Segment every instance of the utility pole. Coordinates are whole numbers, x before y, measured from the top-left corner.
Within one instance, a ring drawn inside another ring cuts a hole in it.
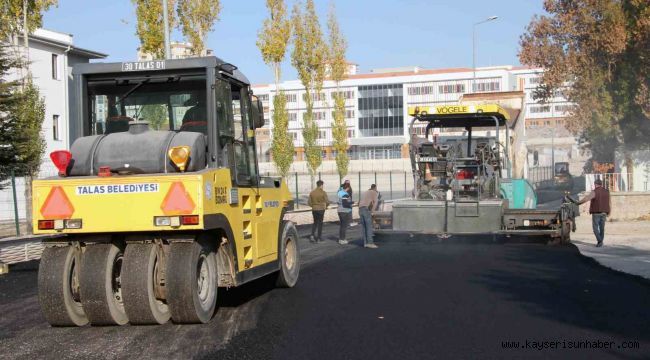
[[[164,37],[165,55],[165,59],[170,59],[171,57],[170,43],[169,34],[169,30],[168,7],[168,1],[166,0],[162,0],[163,4],[163,11],[164,33]]]
[[[484,23],[498,19],[498,16],[491,16],[486,19],[482,21],[473,24],[473,34],[472,45],[473,67],[472,89],[472,93],[476,92],[476,87],[475,83],[476,77],[476,26]]]
[[[555,149],[554,145],[555,133],[555,128],[552,128],[551,136],[552,144],[551,152],[552,170],[552,174],[554,178],[555,176]]]

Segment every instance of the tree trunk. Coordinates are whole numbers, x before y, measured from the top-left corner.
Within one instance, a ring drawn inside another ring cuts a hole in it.
[[[24,192],[25,196],[25,211],[26,211],[25,215],[27,230],[26,234],[33,234],[32,219],[32,186],[33,176],[25,176],[25,188]]]

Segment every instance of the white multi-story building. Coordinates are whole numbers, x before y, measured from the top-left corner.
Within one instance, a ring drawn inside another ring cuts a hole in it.
[[[170,53],[171,59],[183,59],[193,57],[195,57],[192,52],[192,44],[187,42],[170,42]],[[137,57],[138,61],[150,61],[155,59],[152,54],[143,52],[140,48],[138,48]],[[209,49],[204,49],[202,56],[213,56],[213,50]]]
[[[49,153],[55,150],[68,149],[70,146],[68,125],[71,111],[75,111],[70,97],[72,84],[72,67],[79,63],[87,63],[92,59],[103,59],[108,55],[74,46],[72,35],[38,28],[29,38],[29,67],[33,80],[45,102],[45,117],[42,127],[42,135],[46,143],[46,151],[41,167],[42,176],[54,174],[56,170],[49,158]]]
[[[319,143],[324,149],[323,159],[331,159],[334,155],[332,150],[333,94],[338,91],[342,91],[346,99],[346,118],[352,159],[382,159],[407,157],[408,128],[412,118],[408,115],[408,106],[455,104],[462,100],[463,96],[470,93],[498,93],[523,90],[525,98],[524,115],[526,127],[534,132],[525,136],[540,138],[534,145],[540,147],[529,163],[550,166],[551,157],[545,158],[547,152],[556,155],[555,161],[562,161],[576,151],[575,138],[564,129],[564,119],[571,107],[559,90],[554,98],[543,104],[537,103],[533,98],[533,91],[539,82],[540,69],[510,66],[495,66],[476,69],[476,79],[472,68],[424,69],[416,67],[374,70],[364,74],[353,72],[337,88],[334,82],[326,80],[321,94],[314,94],[315,105],[314,114],[320,129]],[[306,107],[304,99],[305,92],[301,83],[296,80],[280,83],[288,98],[289,130],[294,139],[297,160],[302,160],[302,120]],[[275,92],[275,84],[253,86],[253,91],[263,100],[265,107],[265,116],[268,120],[272,111],[272,97]],[[267,121],[267,133],[269,140],[272,135],[272,121]],[[546,151],[551,145],[562,146],[564,150]],[[257,145],[263,152],[268,151],[269,145]]]
[[[42,136],[46,144],[45,151],[40,170],[40,176],[50,176],[56,174],[56,170],[49,157],[51,151],[70,148],[68,121],[74,108],[71,103],[70,95],[72,86],[72,66],[79,63],[87,63],[92,59],[99,59],[106,58],[106,54],[81,48],[74,45],[72,35],[43,29],[39,29],[29,36],[29,67],[33,80],[45,102],[45,116],[42,126]],[[13,201],[10,189],[0,191],[0,220],[13,218]],[[17,190],[19,202],[19,214],[24,218],[24,189],[21,184]],[[9,78],[17,78],[20,74],[12,73]]]

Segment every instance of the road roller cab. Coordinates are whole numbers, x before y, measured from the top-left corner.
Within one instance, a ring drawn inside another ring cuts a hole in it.
[[[237,286],[267,274],[276,273],[278,285],[291,288],[296,282],[300,270],[295,226],[283,217],[292,207],[291,195],[282,179],[259,176],[254,131],[264,125],[262,104],[253,94],[247,79],[236,67],[213,56],[194,59],[77,65],[74,69],[74,103],[69,129],[72,142],[70,150],[56,151],[49,155],[59,171],[59,176],[33,181],[33,224],[35,233],[64,235],[47,241],[39,272],[39,296],[46,319],[53,325],[161,324],[170,319],[179,323],[207,322],[212,316],[216,303],[217,287]]]

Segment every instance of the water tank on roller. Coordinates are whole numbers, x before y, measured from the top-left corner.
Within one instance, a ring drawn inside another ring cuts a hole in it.
[[[191,153],[189,162],[186,171],[197,171],[206,167],[206,154],[207,148],[205,134],[194,132],[157,131],[150,130],[147,122],[131,122],[128,132],[120,132],[79,138],[73,143],[71,150],[73,161],[70,171],[70,176],[96,175],[100,167],[107,166],[113,171],[136,174],[141,173],[145,174],[179,172],[169,159],[167,155],[169,148],[176,146],[189,146]]]

